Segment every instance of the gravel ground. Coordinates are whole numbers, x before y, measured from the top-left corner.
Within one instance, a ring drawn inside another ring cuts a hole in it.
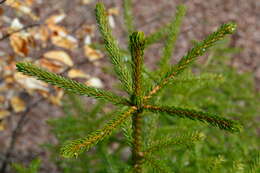
[[[260,51],[259,47],[260,43],[260,2],[256,0],[213,0],[209,1],[199,0],[187,1],[189,0],[182,0],[188,6],[188,11],[184,21],[181,34],[178,40],[174,58],[175,63],[191,45],[191,40],[198,39],[203,39],[207,34],[212,32],[220,25],[231,20],[238,24],[238,31],[232,37],[232,46],[243,48],[243,51],[233,57],[232,65],[238,67],[239,71],[252,71],[255,76],[256,88],[260,90]],[[30,112],[18,138],[12,156],[12,161],[17,161],[27,163],[36,156],[40,156],[44,161],[44,168],[41,172],[57,172],[56,168],[47,161],[48,153],[42,149],[39,145],[46,142],[55,142],[54,136],[50,135],[49,128],[45,121],[49,118],[61,116],[63,112],[58,108],[50,105],[46,102],[43,103],[34,108]],[[134,13],[138,30],[142,30],[147,34],[152,32],[167,22],[175,11],[178,0],[144,0],[140,1],[134,0]],[[94,11],[94,3],[85,6],[81,5],[79,0],[72,1],[68,0],[56,1],[58,0],[52,0],[48,1],[43,1],[43,4],[33,7],[34,12],[43,19],[62,9],[68,16],[62,24],[71,32],[83,22],[89,24],[95,24]],[[18,115],[8,117],[8,127],[4,132],[0,132],[0,160],[9,145],[11,131],[15,126],[20,116]],[[115,80],[108,75],[103,73],[98,69],[93,69],[93,64],[87,64],[84,68],[93,75],[101,78],[107,90],[111,88]],[[160,54],[159,48],[162,45],[158,44],[151,47],[146,55],[146,63],[153,67]],[[121,42],[125,42],[124,34],[122,26],[122,17],[120,15],[115,18],[116,24],[116,28],[114,32]],[[122,0],[103,0],[108,7],[119,7],[122,13]],[[83,56],[81,50],[72,52],[72,56],[77,60]],[[9,16],[14,17],[15,13],[8,7],[4,7]],[[8,40],[0,44],[0,48],[8,48]],[[103,59],[99,62],[107,66],[108,60]],[[28,18],[23,17],[24,22],[26,23]]]

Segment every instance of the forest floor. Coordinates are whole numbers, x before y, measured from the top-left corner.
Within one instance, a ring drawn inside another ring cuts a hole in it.
[[[237,67],[240,72],[253,72],[257,90],[260,89],[260,12],[260,2],[255,0],[214,0],[210,1],[200,0],[192,0],[194,1],[182,0],[188,7],[187,14],[184,20],[181,31],[174,54],[173,63],[176,63],[191,45],[193,40],[200,40],[213,31],[222,24],[231,21],[238,23],[238,29],[231,39],[231,46],[242,48],[241,52],[233,56],[231,66]],[[31,107],[22,125],[18,131],[12,151],[9,158],[13,162],[18,162],[27,163],[37,156],[43,159],[43,167],[42,172],[58,172],[57,168],[47,160],[50,154],[39,145],[46,143],[55,143],[55,138],[51,135],[49,127],[46,122],[49,118],[62,116],[63,114],[60,108],[46,101],[42,101],[37,106]],[[56,0],[46,1],[36,1],[31,10],[40,17],[40,22],[52,15],[61,11],[65,13],[66,17],[61,24],[72,34],[76,28],[78,31],[83,24],[92,25],[96,25],[94,14],[95,1],[85,5],[81,5],[83,1],[87,2],[87,0],[64,0],[60,1]],[[168,22],[174,14],[178,0],[143,0],[141,1],[133,0],[134,7],[135,23],[138,30],[142,30],[147,34],[151,33]],[[10,146],[10,142],[14,137],[12,134],[22,114],[13,114],[6,119],[6,129],[0,132],[0,166],[5,158],[7,150]],[[113,77],[104,73],[96,67],[109,65],[107,58],[101,58],[97,63],[89,62],[83,66],[87,73],[97,77],[102,81],[105,89],[111,89],[115,81]],[[122,0],[104,0],[108,8],[115,7],[119,9],[119,14],[114,16],[115,24],[114,32],[121,44],[126,42],[124,29],[122,26],[123,22],[122,15]],[[160,54],[161,43],[151,46],[145,55],[145,62],[153,69]],[[14,19],[17,15],[13,8],[1,4],[0,8],[4,11],[4,15]],[[0,42],[0,51],[13,52],[9,44],[9,40],[7,39]],[[80,57],[84,57],[83,51],[79,50],[70,53],[74,61],[80,61]],[[29,18],[21,16],[23,24],[32,23]],[[38,99],[36,95],[32,99],[28,99],[28,103]],[[6,172],[11,172],[9,166]],[[97,30],[94,35],[98,35]]]

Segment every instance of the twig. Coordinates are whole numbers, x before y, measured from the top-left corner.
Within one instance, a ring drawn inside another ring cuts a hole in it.
[[[0,38],[0,41],[2,41],[8,38],[13,34],[20,32],[24,30],[26,30],[33,27],[39,26],[41,25],[37,23],[35,24],[31,24],[26,26],[22,28],[7,34],[1,37],[3,38]]]

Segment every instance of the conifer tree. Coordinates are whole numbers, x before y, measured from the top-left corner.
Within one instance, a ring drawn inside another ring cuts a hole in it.
[[[181,59],[176,65],[170,65],[170,59],[180,30],[181,22],[186,10],[185,6],[179,5],[175,16],[171,22],[154,33],[147,36],[141,31],[136,31],[134,26],[130,0],[124,0],[125,16],[125,22],[129,35],[128,48],[129,46],[130,65],[122,59],[124,56],[120,47],[113,35],[108,23],[105,7],[102,3],[97,3],[95,12],[99,30],[104,41],[106,51],[110,59],[113,69],[119,80],[123,90],[129,95],[126,98],[109,91],[94,88],[50,72],[36,66],[28,62],[20,62],[16,64],[18,71],[26,75],[35,77],[40,80],[64,89],[72,93],[101,99],[116,105],[120,111],[104,127],[89,134],[84,137],[65,143],[61,150],[62,156],[66,158],[75,157],[82,153],[87,151],[99,142],[112,135],[112,133],[130,119],[132,123],[129,125],[132,130],[130,141],[132,149],[132,167],[130,171],[137,173],[142,173],[142,164],[149,164],[153,167],[161,172],[167,172],[164,164],[153,157],[153,153],[157,151],[162,150],[173,145],[179,145],[196,142],[200,140],[205,136],[200,133],[183,134],[174,138],[165,138],[165,140],[154,142],[148,147],[144,147],[143,129],[150,124],[144,124],[143,119],[147,112],[154,113],[160,113],[160,115],[177,117],[201,122],[228,132],[239,132],[242,126],[237,122],[209,112],[205,112],[184,107],[157,104],[154,100],[167,85],[172,85],[177,82],[176,78],[196,60],[200,56],[204,55],[207,50],[220,40],[224,39],[228,35],[234,33],[236,29],[236,24],[232,23],[224,24],[211,34],[201,41],[196,43]],[[159,62],[159,69],[151,73],[143,63],[144,59],[144,50],[152,44],[166,37],[166,39],[162,57]],[[146,75],[147,73],[152,75]]]

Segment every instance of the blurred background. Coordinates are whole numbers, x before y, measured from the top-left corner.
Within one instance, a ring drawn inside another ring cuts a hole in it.
[[[118,92],[115,86],[117,81],[111,73],[109,61],[101,46],[102,42],[97,29],[94,11],[96,0],[7,0],[0,4],[0,144],[0,173],[15,172],[20,168],[15,169],[14,163],[27,167],[34,159],[41,159],[40,172],[71,172],[63,165],[62,160],[52,159],[57,157],[58,150],[55,146],[65,139],[60,139],[59,132],[63,135],[62,130],[57,128],[74,122],[62,120],[64,125],[51,120],[65,117],[68,100],[79,99],[74,96],[66,96],[62,90],[24,76],[15,71],[15,62],[29,60],[51,71],[62,74],[95,87],[107,89]],[[248,127],[253,129],[246,136],[254,139],[254,145],[245,144],[242,148],[254,148],[240,155],[242,156],[250,155],[260,147],[259,138],[260,132],[259,123],[260,119],[259,104],[260,76],[260,2],[255,0],[213,0],[209,1],[199,0],[138,0],[133,0],[133,12],[137,29],[144,31],[147,35],[164,26],[174,16],[177,4],[184,3],[187,7],[187,11],[175,49],[172,63],[176,63],[192,45],[195,40],[201,40],[217,29],[220,25],[231,21],[237,23],[238,27],[237,32],[228,40],[219,45],[205,56],[200,58],[196,65],[204,67],[209,71],[213,69],[227,77],[227,82],[231,82],[224,95],[219,94],[222,100],[222,105],[214,104],[218,106],[229,105],[238,105],[244,108],[231,107],[228,114],[233,112],[247,117],[245,123],[254,121]],[[123,5],[122,0],[103,0],[108,10],[109,23],[122,48],[127,48],[127,35],[123,19]],[[155,69],[161,53],[162,44],[160,42],[151,46],[145,53],[145,64],[151,69]],[[92,110],[93,106],[104,104],[88,98],[81,98],[80,101],[87,110]],[[104,107],[103,113],[111,111],[111,105]],[[220,59],[225,57],[223,61],[214,61],[215,56]],[[227,113],[215,107],[214,111],[219,110],[222,115]],[[116,143],[111,143],[110,148],[116,147]],[[130,152],[125,148],[123,156]],[[84,172],[83,168],[74,172]],[[223,101],[231,99],[232,103]],[[232,141],[239,141],[239,137]],[[201,97],[206,98],[207,93]],[[207,65],[212,63],[214,67]]]

